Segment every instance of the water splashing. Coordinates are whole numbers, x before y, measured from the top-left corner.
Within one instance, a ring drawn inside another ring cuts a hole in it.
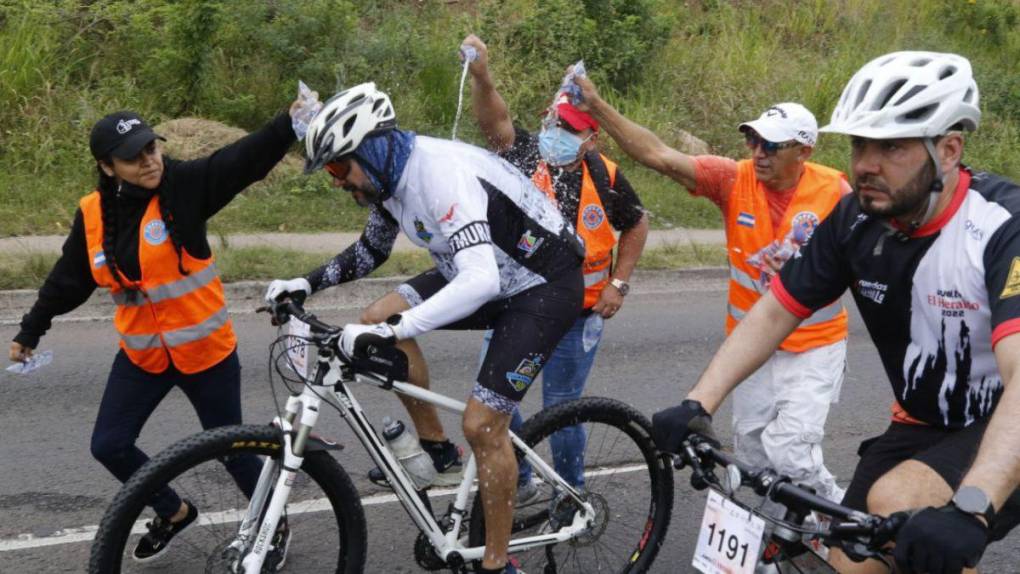
[[[459,122],[462,112],[464,87],[470,63],[477,59],[477,52],[474,47],[465,45],[460,47],[460,52],[463,62],[462,70],[458,93],[458,104],[452,131],[451,139],[456,140]]]

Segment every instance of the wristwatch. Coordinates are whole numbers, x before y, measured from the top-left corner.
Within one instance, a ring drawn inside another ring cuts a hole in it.
[[[616,288],[620,292],[621,296],[625,296],[629,293],[630,287],[629,283],[621,279],[617,278],[612,278],[610,284]]]
[[[952,497],[951,504],[961,511],[970,514],[984,518],[989,528],[991,527],[994,521],[996,513],[994,507],[986,493],[979,488],[974,486],[961,486]]]

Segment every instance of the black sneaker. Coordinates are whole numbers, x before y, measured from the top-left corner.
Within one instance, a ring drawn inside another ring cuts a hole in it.
[[[291,539],[291,533],[288,522],[284,518],[279,525],[271,543],[271,548],[267,554],[263,564],[263,572],[279,572],[285,565]]]
[[[199,513],[195,505],[187,500],[183,500],[189,510],[184,519],[174,523],[157,516],[150,522],[146,523],[147,533],[139,541],[132,554],[134,561],[141,563],[145,563],[153,560],[160,556],[169,546],[174,537],[193,523],[197,518]]]

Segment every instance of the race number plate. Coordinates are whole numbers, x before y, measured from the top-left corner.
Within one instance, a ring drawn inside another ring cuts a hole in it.
[[[755,569],[762,541],[765,524],[763,520],[737,504],[727,499],[715,490],[710,490],[700,529],[699,537],[692,564],[698,570],[706,574],[753,574]]]
[[[288,322],[290,338],[287,341],[288,353],[290,360],[290,364],[295,373],[305,379],[308,375],[308,352],[309,346],[306,341],[310,334],[310,325],[300,320],[295,317],[291,316]]]

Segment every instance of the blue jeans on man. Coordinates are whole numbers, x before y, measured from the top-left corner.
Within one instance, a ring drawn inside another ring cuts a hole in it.
[[[595,313],[580,317],[563,337],[541,371],[542,383],[543,408],[548,408],[557,404],[579,398],[582,394],[596,355],[602,334],[602,318]],[[574,487],[584,487],[584,453],[587,435],[580,424],[555,432],[550,439],[555,471]],[[525,462],[520,462],[518,484],[525,484],[531,480],[532,472],[531,466]],[[518,408],[512,415],[510,427],[516,434],[521,430],[524,420]],[[483,357],[490,336],[487,332],[482,351]],[[588,321],[592,321],[586,342],[585,328]]]

